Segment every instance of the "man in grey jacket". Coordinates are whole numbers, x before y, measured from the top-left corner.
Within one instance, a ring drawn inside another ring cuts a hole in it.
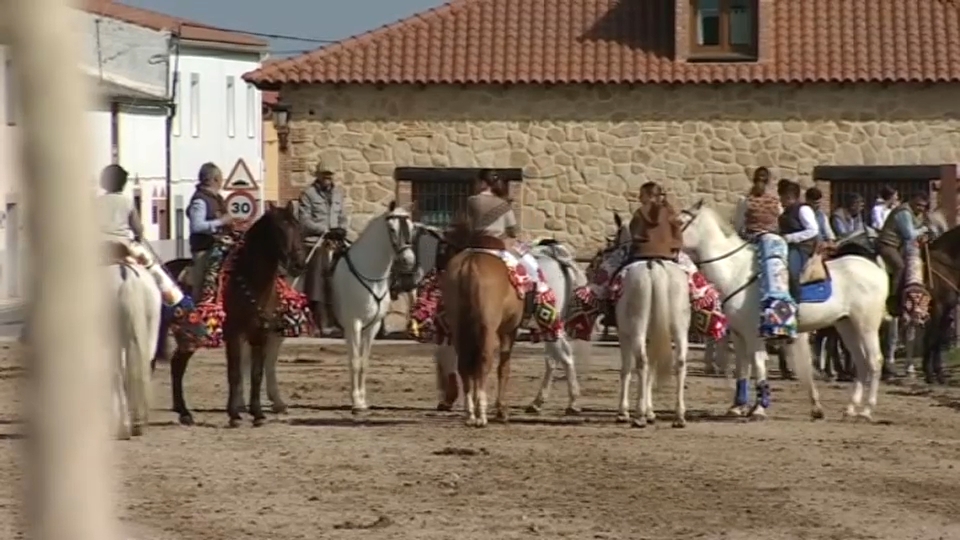
[[[301,193],[298,206],[298,217],[306,246],[312,252],[304,282],[304,291],[311,303],[311,308],[321,332],[328,332],[333,324],[330,301],[327,294],[325,281],[329,262],[332,253],[326,248],[330,243],[320,245],[316,250],[312,248],[325,238],[331,240],[344,239],[347,223],[344,192],[339,186],[334,185],[334,174],[318,165],[316,169],[315,181]]]

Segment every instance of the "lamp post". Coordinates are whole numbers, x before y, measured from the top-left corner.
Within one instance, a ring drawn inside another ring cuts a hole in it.
[[[278,137],[279,151],[286,152],[289,146],[289,115],[290,109],[289,105],[282,103],[277,103],[273,108],[273,121]]]

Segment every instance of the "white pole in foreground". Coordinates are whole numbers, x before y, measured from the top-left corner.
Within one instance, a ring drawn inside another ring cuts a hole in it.
[[[117,533],[113,510],[108,400],[110,355],[104,353],[109,339],[104,290],[98,267],[101,250],[97,244],[90,169],[86,159],[88,134],[84,117],[88,96],[84,78],[78,69],[83,42],[77,33],[78,21],[69,0],[6,0],[7,19],[23,110],[23,143],[26,175],[24,186],[27,197],[32,256],[33,299],[31,338],[36,382],[29,444],[32,537],[41,540],[115,540]]]

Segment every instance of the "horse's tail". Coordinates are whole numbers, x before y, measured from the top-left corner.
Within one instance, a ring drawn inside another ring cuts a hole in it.
[[[476,377],[482,368],[482,355],[485,345],[484,332],[492,330],[486,328],[485,321],[473,319],[483,304],[482,299],[483,292],[479,280],[480,270],[477,263],[478,257],[468,254],[457,270],[458,294],[460,298],[457,302],[459,311],[457,315],[457,344],[456,351],[461,372],[468,374],[472,377]]]
[[[651,290],[649,300],[651,304],[650,309],[650,322],[648,328],[647,337],[649,344],[648,354],[654,379],[654,386],[663,381],[669,381],[672,372],[673,362],[671,323],[671,305],[673,284],[670,270],[663,262],[657,261],[647,263]]]
[[[118,298],[120,306],[121,328],[121,341],[126,357],[123,381],[133,413],[131,420],[134,426],[146,424],[150,401],[150,373],[149,366],[156,344],[150,331],[150,324],[153,319],[149,311],[154,308],[148,301],[148,291],[144,290],[146,270],[141,268],[133,270],[128,268],[127,273],[142,272],[141,276],[127,275],[118,289]],[[154,317],[160,317],[158,312]]]

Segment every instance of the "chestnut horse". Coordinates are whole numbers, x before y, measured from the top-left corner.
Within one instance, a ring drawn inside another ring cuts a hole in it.
[[[468,426],[482,427],[487,424],[487,400],[486,387],[487,377],[495,362],[499,357],[496,417],[505,421],[507,417],[506,392],[509,379],[511,353],[524,315],[524,302],[516,293],[505,264],[496,254],[484,250],[502,250],[506,247],[501,239],[470,234],[463,225],[457,224],[450,235],[452,249],[467,248],[452,256],[447,265],[442,280],[442,293],[453,346],[458,358],[458,370],[466,396],[464,400]]]

